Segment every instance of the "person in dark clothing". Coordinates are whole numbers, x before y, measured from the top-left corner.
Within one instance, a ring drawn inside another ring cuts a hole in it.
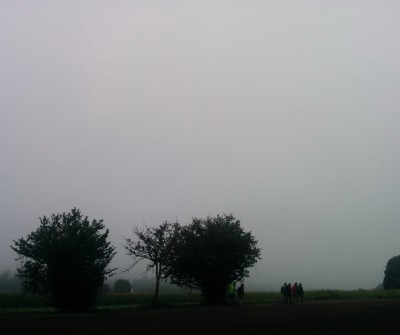
[[[286,291],[285,289],[286,294],[286,298],[285,302],[287,305],[288,301],[291,305],[292,303],[292,291],[291,293],[292,289],[290,281],[286,286]]]
[[[288,302],[287,301],[286,288],[287,283],[285,282],[282,286],[280,292],[282,296],[284,303]]]
[[[292,289],[291,291],[292,293],[292,297],[294,304],[297,304],[298,292],[298,285],[296,281],[294,285],[292,285]]]
[[[303,302],[304,290],[302,284],[303,283],[299,283],[297,289],[297,295],[301,302],[302,304]]]

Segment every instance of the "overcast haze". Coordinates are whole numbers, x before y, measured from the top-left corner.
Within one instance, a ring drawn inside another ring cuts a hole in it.
[[[0,270],[15,269],[15,255],[9,247],[13,239],[24,237],[39,226],[38,217],[68,211],[75,206],[91,219],[103,219],[119,252],[114,263],[122,267],[130,261],[120,247],[124,236],[131,237],[133,224],[155,226],[167,220],[188,224],[193,217],[231,213],[241,220],[245,230],[251,230],[258,240],[263,254],[247,283],[266,290],[278,289],[284,281],[300,281],[307,288],[369,289],[382,282],[387,259],[400,253],[400,140],[400,1],[367,1],[234,1],[230,0],[174,1],[53,1],[23,1],[1,0],[0,5],[0,184]]]

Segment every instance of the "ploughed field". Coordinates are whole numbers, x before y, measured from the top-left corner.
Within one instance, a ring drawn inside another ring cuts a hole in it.
[[[98,311],[91,314],[12,314],[0,316],[0,331],[1,335],[12,334],[128,334],[273,334],[341,334],[400,334],[400,300],[387,300],[345,301],[311,302],[295,305],[287,305],[275,303],[269,304],[253,304],[238,306],[226,306],[206,307],[198,306],[174,308],[149,309],[109,310]]]

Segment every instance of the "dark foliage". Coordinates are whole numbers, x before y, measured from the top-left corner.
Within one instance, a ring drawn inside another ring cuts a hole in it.
[[[172,252],[172,248],[176,242],[177,233],[180,229],[179,224],[166,221],[158,227],[154,228],[145,227],[140,230],[137,226],[134,230],[137,240],[125,239],[125,244],[124,246],[127,251],[127,254],[131,256],[133,260],[131,267],[133,267],[142,260],[146,260],[150,262],[147,267],[147,271],[154,270],[156,278],[155,291],[152,303],[153,307],[158,305],[158,297],[160,285],[160,281],[167,278],[164,269],[166,263]]]
[[[257,242],[250,232],[244,232],[239,221],[232,214],[201,219],[194,218],[191,224],[181,228],[178,239],[174,246],[173,252],[168,263],[168,275],[172,283],[185,288],[200,290],[207,301],[220,303],[225,301],[226,286],[230,283],[240,281],[249,275],[249,270],[260,258],[260,250],[257,246]]]
[[[388,262],[386,267],[385,274],[383,282],[383,285],[385,290],[392,289],[400,289],[400,255],[398,256],[392,257]]]
[[[21,278],[25,289],[39,294],[46,303],[63,311],[83,311],[92,309],[99,289],[101,288],[107,276],[111,275],[115,269],[107,269],[115,253],[115,249],[107,240],[109,232],[105,227],[102,220],[89,222],[88,217],[83,217],[78,209],[74,208],[69,213],[53,214],[49,219],[45,216],[40,219],[40,227],[26,237],[16,240],[11,248],[16,252],[21,263],[16,275]]]
[[[131,292],[132,286],[130,282],[128,280],[124,279],[118,279],[115,283],[113,288],[113,292],[118,293],[127,293]]]

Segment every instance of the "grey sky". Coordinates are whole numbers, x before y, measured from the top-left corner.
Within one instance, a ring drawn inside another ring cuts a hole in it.
[[[276,289],[283,281],[302,281],[306,288],[372,288],[382,281],[387,259],[400,253],[400,154],[400,43],[400,1],[367,1],[234,1],[230,0],[176,1],[27,1],[1,0],[0,5],[0,184],[0,269],[14,267],[14,255],[9,247],[13,239],[25,236],[39,225],[38,217],[69,210],[75,206],[91,218],[103,218],[117,246],[131,233],[133,224],[156,226],[166,219],[186,224],[193,218],[232,212],[256,236],[262,249],[262,257],[248,282],[265,289]],[[115,262],[120,267],[130,261],[121,250]]]

